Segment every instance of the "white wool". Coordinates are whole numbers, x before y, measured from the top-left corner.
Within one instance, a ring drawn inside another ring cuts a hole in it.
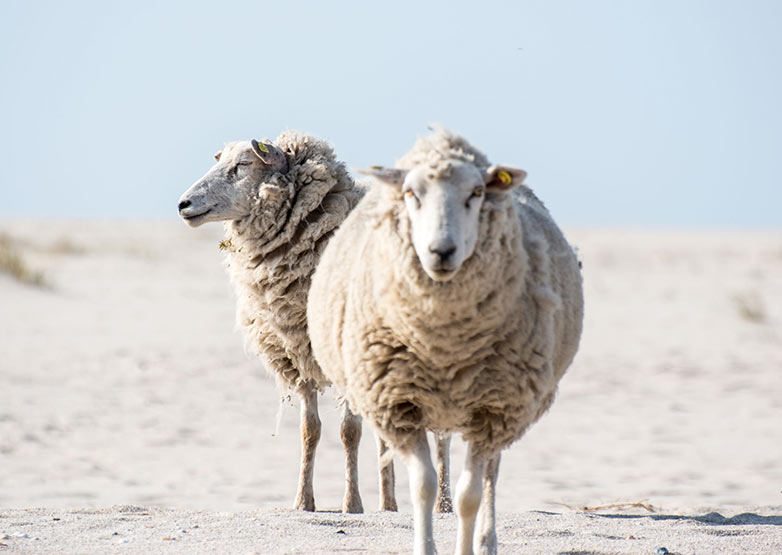
[[[315,355],[326,377],[334,382],[356,412],[362,415],[394,448],[401,448],[422,429],[459,432],[480,451],[489,455],[507,447],[544,413],[554,399],[557,384],[574,357],[580,337],[583,312],[581,277],[576,257],[542,203],[524,185],[510,193],[492,194],[481,207],[477,248],[450,282],[435,282],[424,273],[410,239],[410,223],[399,190],[379,185],[370,190],[330,241],[313,278],[308,308],[310,334]],[[434,136],[422,139],[397,165],[406,169],[422,163],[434,167],[451,157],[487,167],[487,158],[461,138],[439,129]]]
[[[313,357],[307,332],[306,305],[311,276],[315,269],[327,241],[357,202],[360,195],[342,162],[337,160],[332,148],[326,142],[306,134],[285,131],[273,143],[284,152],[288,161],[288,173],[274,175],[255,201],[252,213],[243,220],[225,222],[228,271],[236,293],[238,326],[244,333],[247,346],[259,356],[267,370],[274,375],[283,388],[295,390],[307,381],[314,381],[319,389],[329,385]]]

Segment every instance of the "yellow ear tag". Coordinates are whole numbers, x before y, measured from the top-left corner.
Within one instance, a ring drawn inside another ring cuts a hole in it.
[[[269,149],[268,148],[265,144],[261,142],[257,142],[258,147],[260,151],[265,153],[269,153]]]
[[[501,170],[497,172],[497,176],[500,181],[505,185],[510,185],[512,181],[512,177],[511,176],[508,172],[504,170]]]

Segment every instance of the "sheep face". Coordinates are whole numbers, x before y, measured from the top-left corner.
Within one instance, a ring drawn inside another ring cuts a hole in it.
[[[411,241],[424,272],[435,281],[447,281],[453,278],[466,260],[473,254],[478,237],[479,217],[485,196],[485,185],[480,171],[474,165],[455,160],[449,162],[449,172],[440,176],[427,167],[418,167],[407,173],[401,188],[408,217],[410,221]]]
[[[478,238],[480,215],[487,193],[494,195],[504,195],[506,191],[522,183],[526,173],[522,170],[505,166],[494,166],[484,169],[459,159],[449,159],[435,167],[419,166],[410,170],[375,167],[365,173],[401,190],[410,224],[412,245],[424,271],[432,279],[439,282],[449,281],[456,275],[466,260],[473,254]]]
[[[196,227],[210,221],[240,220],[250,214],[254,199],[263,198],[265,182],[269,176],[276,172],[286,172],[287,164],[284,154],[271,144],[259,143],[253,140],[228,143],[223,150],[215,154],[216,164],[201,178],[192,185],[181,197],[178,206],[179,214],[189,226]]]

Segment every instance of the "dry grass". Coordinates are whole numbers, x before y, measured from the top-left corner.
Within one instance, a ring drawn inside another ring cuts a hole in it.
[[[47,247],[46,251],[51,254],[62,255],[78,255],[86,253],[86,249],[82,246],[77,244],[67,237],[62,237]]]
[[[12,238],[5,234],[0,234],[0,272],[7,273],[20,282],[40,287],[44,287],[48,285],[43,272],[31,268],[17,249]]]
[[[640,501],[634,502],[621,502],[602,505],[588,506],[583,506],[571,505],[564,503],[556,503],[570,509],[582,512],[595,512],[611,510],[620,510],[643,509],[651,513],[657,512],[656,508],[644,500]]]
[[[767,319],[767,314],[764,303],[759,294],[753,292],[749,293],[745,293],[734,296],[734,302],[739,315],[744,320],[755,323],[764,323]]]

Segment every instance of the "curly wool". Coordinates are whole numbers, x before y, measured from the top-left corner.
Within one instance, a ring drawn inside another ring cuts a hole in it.
[[[312,275],[328,240],[361,198],[361,193],[329,144],[312,136],[289,131],[281,134],[273,143],[287,156],[288,173],[271,175],[259,190],[250,215],[242,219],[225,223],[227,266],[237,296],[237,325],[243,330],[247,345],[262,361],[281,387],[294,390],[312,380],[320,390],[329,384],[314,358],[307,332],[306,303]]]
[[[447,170],[449,160],[460,160],[474,165],[479,168],[487,168],[490,164],[487,157],[461,136],[453,133],[438,125],[432,127],[435,133],[419,138],[412,149],[397,161],[396,166],[401,169],[411,169],[418,166],[426,166],[435,171],[438,176],[447,177],[447,173],[441,173]]]
[[[573,252],[545,209],[528,188],[521,187],[511,194],[491,195],[481,209],[477,249],[449,283],[434,282],[424,273],[410,239],[410,224],[399,191],[382,186],[369,191],[328,245],[312,283],[309,308],[310,331],[314,352],[325,373],[357,411],[394,447],[403,450],[418,430],[457,431],[481,453],[493,454],[522,436],[553,402],[558,382],[575,355],[579,341],[583,311],[580,270]],[[416,158],[432,160],[438,157],[417,144],[413,152],[398,163],[403,167]],[[485,158],[462,148],[462,152],[488,165]],[[445,161],[451,154],[450,150],[439,157]]]

